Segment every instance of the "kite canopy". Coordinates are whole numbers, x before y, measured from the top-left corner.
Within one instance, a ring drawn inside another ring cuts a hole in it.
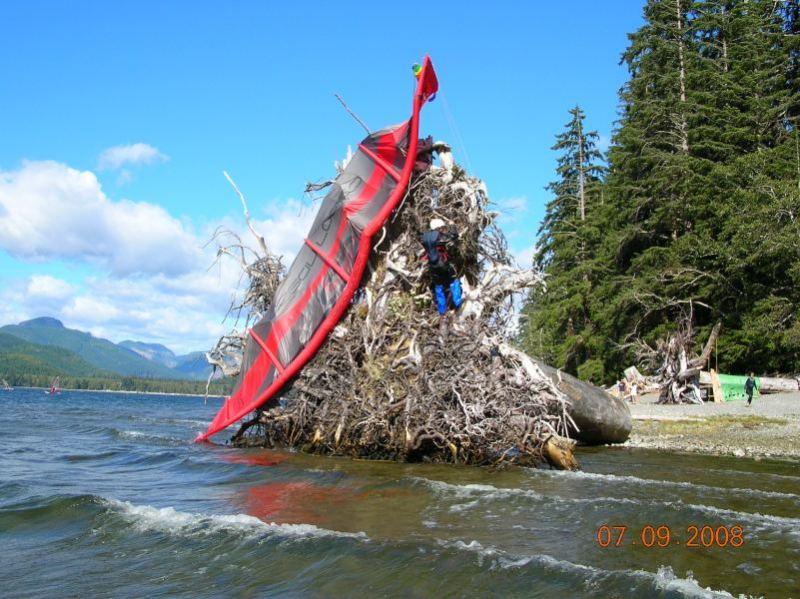
[[[239,380],[233,395],[227,399],[206,432],[198,436],[197,441],[205,440],[273,399],[285,384],[300,371],[322,345],[330,332],[343,316],[360,284],[372,247],[372,239],[407,192],[417,153],[420,108],[438,91],[438,82],[430,59],[427,55],[420,68],[415,70],[417,85],[413,100],[411,118],[406,122],[371,134],[360,143],[357,151],[326,196],[304,243],[275,293],[272,304],[263,318],[250,330]]]

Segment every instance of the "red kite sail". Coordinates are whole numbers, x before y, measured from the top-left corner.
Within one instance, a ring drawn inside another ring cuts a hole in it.
[[[418,81],[413,99],[411,118],[406,122],[371,134],[362,141],[353,157],[327,194],[301,249],[275,293],[271,307],[266,314],[250,331],[237,388],[224,404],[205,433],[198,436],[197,441],[205,440],[273,399],[285,384],[298,373],[317,351],[344,314],[360,284],[372,247],[372,240],[407,191],[417,154],[420,109],[438,90],[438,82],[430,59],[426,56],[421,68],[415,70]]]

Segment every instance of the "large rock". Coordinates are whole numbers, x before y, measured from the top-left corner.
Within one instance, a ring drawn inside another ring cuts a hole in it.
[[[584,444],[593,445],[609,443],[622,443],[628,439],[632,426],[631,414],[626,403],[621,399],[613,397],[604,390],[580,380],[573,376],[558,370],[540,361],[536,361],[537,365],[554,381],[560,390],[568,396],[571,406],[568,412],[580,429],[579,433],[570,431],[571,436]]]

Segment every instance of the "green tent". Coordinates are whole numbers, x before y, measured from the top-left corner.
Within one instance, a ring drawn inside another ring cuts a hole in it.
[[[724,401],[729,401],[746,400],[747,396],[745,392],[745,382],[748,377],[739,375],[717,374],[722,390]],[[759,396],[759,390],[761,386],[760,378],[755,377],[756,387],[753,394],[754,398]]]

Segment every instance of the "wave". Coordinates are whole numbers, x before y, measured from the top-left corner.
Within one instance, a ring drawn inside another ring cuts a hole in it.
[[[486,499],[497,499],[515,496],[521,496],[536,500],[545,499],[545,496],[532,490],[517,488],[501,488],[485,484],[454,484],[422,477],[408,477],[412,482],[421,484],[437,492],[442,492],[450,494],[457,498],[465,499],[479,495]]]
[[[331,537],[348,538],[369,541],[367,535],[362,532],[354,533],[331,530],[308,524],[288,524],[268,523],[247,514],[208,514],[179,511],[171,507],[159,508],[147,505],[139,505],[114,499],[102,499],[110,511],[117,514],[139,531],[155,531],[178,536],[205,536],[221,533],[234,533],[252,537],[277,536],[287,539],[302,539]]]
[[[153,434],[135,430],[124,430],[112,429],[113,435],[121,439],[130,440],[158,445],[175,446],[179,446],[190,445],[191,439],[187,438],[182,438],[167,436]]]
[[[51,530],[63,525],[72,525],[81,520],[93,523],[89,526],[94,531],[114,529],[122,525],[137,532],[158,532],[177,537],[206,537],[219,534],[232,534],[251,539],[261,539],[265,537],[276,537],[282,540],[296,540],[318,538],[346,538],[366,542],[370,540],[364,532],[347,532],[325,529],[312,524],[293,524],[269,523],[247,514],[210,514],[181,511],[171,507],[160,508],[148,505],[139,505],[126,501],[95,495],[60,495],[27,499],[0,508],[0,528],[7,529],[20,526],[25,527],[47,525]]]
[[[192,427],[202,427],[203,429],[207,428],[211,421],[207,420],[187,418],[183,418],[167,417],[161,418],[153,416],[146,416],[138,414],[126,414],[120,418],[134,422],[139,422],[147,424],[151,424],[162,425],[166,424],[181,425],[186,425]]]
[[[589,498],[569,498],[546,495],[528,489],[503,487],[496,487],[492,485],[480,484],[453,484],[421,477],[411,477],[412,481],[420,483],[436,491],[450,494],[456,498],[465,499],[479,495],[481,499],[499,499],[513,497],[522,497],[535,500],[552,501],[567,503],[587,504],[609,502],[629,504],[639,504],[639,500],[626,498],[618,498],[601,496]],[[471,504],[464,504],[461,509],[466,509],[465,507]]]
[[[563,560],[544,554],[529,556],[516,555],[490,546],[484,546],[476,540],[468,542],[436,539],[437,544],[442,548],[475,554],[477,558],[479,566],[483,566],[485,561],[489,561],[490,569],[514,570],[524,568],[533,568],[550,573],[563,574],[574,580],[581,581],[586,590],[612,592],[624,583],[628,593],[635,592],[644,592],[651,597],[653,593],[675,595],[685,597],[714,599],[734,597],[729,592],[702,587],[694,577],[692,572],[687,572],[684,578],[677,576],[670,566],[660,566],[656,572],[626,569],[620,570],[609,570]]]
[[[678,511],[692,510],[708,515],[729,518],[739,524],[749,524],[776,527],[789,532],[794,536],[800,537],[800,518],[795,518],[739,511],[700,504],[688,503],[681,500],[669,501],[607,497],[603,496],[586,498],[578,498],[544,495],[527,489],[517,488],[502,488],[481,484],[470,484],[460,485],[419,477],[412,477],[411,481],[423,484],[437,492],[446,493],[458,499],[463,499],[478,496],[483,500],[488,500],[512,497],[522,497],[535,500],[544,500],[553,503],[580,504],[594,504],[605,503],[639,505],[645,507],[661,507]],[[465,504],[458,509],[468,509]]]
[[[623,483],[629,483],[644,486],[653,486],[677,488],[690,490],[717,491],[733,493],[740,496],[745,495],[768,498],[788,499],[800,502],[800,495],[796,494],[748,488],[724,487],[693,483],[685,481],[673,481],[643,478],[627,475],[604,474],[581,471],[554,471],[528,469],[539,475],[551,476],[557,478],[573,478],[593,480],[604,482],[613,481]]]

